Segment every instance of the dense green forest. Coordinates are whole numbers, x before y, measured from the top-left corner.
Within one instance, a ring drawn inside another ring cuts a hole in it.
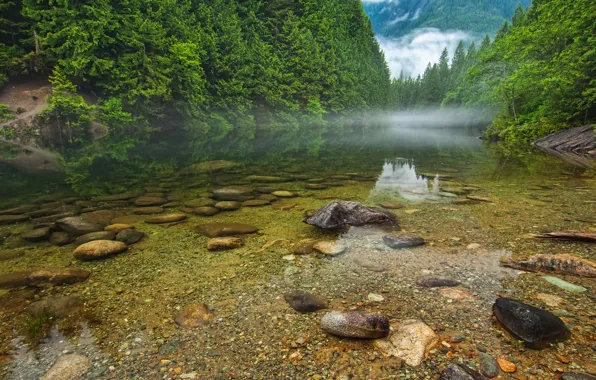
[[[502,0],[498,1],[490,0],[401,0],[399,1],[365,1],[365,8],[372,21],[375,32],[380,35],[387,37],[400,37],[418,28],[431,27],[438,28],[442,30],[463,30],[474,33],[495,33],[505,20],[511,19],[515,8],[519,3],[526,7],[530,5],[531,0]]]
[[[386,107],[390,88],[390,74],[360,0],[210,0],[133,0],[124,2],[109,0],[74,1],[0,0],[0,86],[15,77],[38,73],[48,75],[54,88],[49,107],[41,116],[41,122],[59,124],[63,136],[55,148],[61,152],[74,183],[82,183],[91,166],[114,161],[133,161],[135,150],[147,153],[143,143],[152,140],[151,149],[157,149],[164,139],[179,139],[195,158],[205,158],[215,149],[233,150],[260,136],[279,136],[291,143],[293,136],[312,134],[314,140],[324,132],[344,127],[354,115]],[[85,132],[90,124],[96,122],[108,127],[107,137],[97,140]],[[91,105],[81,97],[96,99]]]
[[[423,76],[416,78],[401,77],[393,81],[391,104],[400,109],[420,108],[442,106],[464,106],[495,110],[497,116],[488,132],[489,136],[503,139],[509,142],[529,142],[546,134],[575,125],[593,122],[596,118],[596,3],[590,0],[536,0],[526,12],[521,6],[517,7],[511,23],[505,22],[492,41],[487,35],[479,46],[473,44],[466,49],[461,42],[450,62],[445,49],[439,63],[428,66]]]

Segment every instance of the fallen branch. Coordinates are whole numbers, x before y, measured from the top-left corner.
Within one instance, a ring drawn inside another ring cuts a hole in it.
[[[536,237],[541,238],[549,238],[560,239],[581,241],[585,241],[589,242],[596,243],[596,233],[578,232],[551,232],[547,233],[536,235]]]

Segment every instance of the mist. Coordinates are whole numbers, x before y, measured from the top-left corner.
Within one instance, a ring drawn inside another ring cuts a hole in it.
[[[442,31],[436,28],[422,28],[415,30],[410,34],[397,38],[389,38],[381,36],[376,36],[384,53],[393,78],[398,78],[400,74],[403,70],[404,75],[415,77],[423,74],[425,69],[429,63],[437,63],[444,48],[447,47],[451,59],[459,42],[469,43],[475,40],[476,37],[464,31]]]
[[[493,119],[496,111],[487,109],[449,108],[442,108],[440,109],[429,109],[410,111],[403,111],[384,114],[377,114],[369,116],[375,121],[393,128],[452,128],[473,125],[488,125]]]

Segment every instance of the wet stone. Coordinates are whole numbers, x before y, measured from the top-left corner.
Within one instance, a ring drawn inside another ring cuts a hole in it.
[[[314,245],[317,241],[313,239],[306,239],[299,241],[293,248],[293,253],[299,255],[305,255],[310,254],[314,252]]]
[[[273,202],[279,199],[279,198],[271,194],[262,194],[256,199],[261,200],[272,202]]]
[[[324,190],[328,188],[328,186],[323,184],[315,183],[309,183],[305,185],[304,188],[310,190]]]
[[[214,200],[209,198],[197,198],[199,199],[194,199],[186,202],[184,203],[186,207],[196,208],[201,207],[208,207],[213,206],[218,202]]]
[[[145,220],[145,223],[152,224],[161,224],[178,222],[187,219],[187,216],[184,214],[167,214],[169,215],[165,215],[151,218]]]
[[[406,234],[392,234],[383,236],[383,240],[387,246],[393,249],[397,249],[408,248],[419,246],[424,244],[425,242],[423,238],[417,236]]]
[[[80,236],[75,240],[75,245],[79,246],[80,245],[93,241],[100,240],[114,240],[117,234],[111,231],[97,231],[99,232],[94,232]]]
[[[159,206],[164,204],[168,202],[165,198],[159,197],[139,197],[141,198],[137,198],[134,202],[134,205],[138,207]]]
[[[213,193],[214,198],[220,201],[237,201],[241,202],[246,200],[253,199],[252,192],[252,187],[246,186],[235,186],[233,187],[227,187],[215,190]]]
[[[0,225],[5,225],[18,223],[26,221],[30,218],[26,215],[0,215]]]
[[[394,224],[396,221],[396,217],[390,213],[362,205],[356,202],[341,201],[339,202],[332,202],[320,209],[312,216],[304,220],[308,224],[314,225],[320,228],[332,230],[341,230],[351,226],[361,226],[375,224]]]
[[[19,215],[27,213],[32,212],[38,209],[39,207],[35,205],[25,205],[17,207],[3,210],[0,210],[0,215]]]
[[[30,304],[26,309],[27,314],[33,317],[36,317],[45,313],[55,318],[63,318],[82,310],[83,306],[83,301],[77,297],[69,296],[59,296],[57,297],[52,297]]]
[[[68,213],[79,214],[81,210],[80,207],[73,205],[63,205],[65,206],[60,206],[54,209],[50,212],[51,215],[56,214]]]
[[[209,240],[207,247],[208,251],[214,251],[229,250],[239,248],[243,246],[244,242],[242,238],[234,237],[220,237],[216,238],[213,238]]]
[[[125,224],[119,223],[121,224],[113,224],[106,226],[104,230],[106,231],[110,231],[116,233],[116,234],[124,230],[129,229],[134,229],[135,227],[129,224]]]
[[[25,252],[20,250],[16,251],[9,251],[3,250],[5,251],[0,251],[0,262],[15,259],[21,257],[25,255]]]
[[[128,193],[116,194],[117,195],[103,196],[94,198],[95,201],[101,202],[118,201],[122,201],[129,200],[135,198],[139,196],[139,192],[126,192]]]
[[[169,202],[161,206],[163,208],[176,208],[181,206],[181,203],[176,201],[171,201],[173,202]]]
[[[62,213],[64,214],[60,214],[50,215],[46,216],[32,219],[31,222],[38,224],[52,223],[57,221],[58,220],[63,219],[68,217],[72,217],[76,216],[75,214],[71,213]]]
[[[275,191],[271,193],[271,194],[279,198],[293,198],[298,196],[299,195],[294,192],[288,191]]]
[[[56,222],[59,228],[64,231],[72,235],[82,235],[93,232],[103,231],[106,225],[106,224],[99,223],[91,221],[81,216],[75,217],[69,217],[61,219]]]
[[[165,194],[162,192],[149,192],[144,195],[145,198],[149,197],[152,198],[165,198]]]
[[[379,206],[386,209],[396,210],[397,209],[401,209],[405,207],[403,205],[390,202],[384,202],[385,203],[381,203]]]
[[[251,225],[238,223],[211,223],[207,224],[198,225],[195,229],[196,232],[202,235],[213,238],[216,237],[221,237],[237,235],[250,234],[257,232],[259,229]]]
[[[49,371],[40,378],[40,380],[68,380],[80,378],[87,373],[91,364],[90,360],[86,357],[78,354],[69,354],[60,356],[57,361]]]
[[[386,337],[389,333],[389,319],[383,315],[362,310],[352,310],[343,312],[335,311],[329,312],[322,317],[321,322],[321,326],[324,331],[331,334],[343,337],[351,338],[374,339]]]
[[[235,201],[223,201],[215,204],[215,207],[222,211],[232,211],[240,209],[242,207],[242,203]]]
[[[255,200],[249,200],[242,203],[242,206],[247,207],[258,207],[270,205],[270,201],[261,199],[257,199]]]
[[[314,243],[313,247],[316,251],[328,256],[336,256],[341,254],[346,251],[346,246],[340,242],[329,240],[325,240],[323,241],[319,241]]]
[[[251,182],[264,183],[279,183],[288,182],[289,180],[290,179],[274,176],[266,176],[256,175],[253,175],[246,177],[246,180]]]
[[[485,380],[485,377],[480,374],[476,371],[462,364],[456,363],[452,363],[440,374],[439,380]]]
[[[294,291],[284,294],[284,298],[287,303],[295,310],[302,313],[314,312],[315,311],[327,308],[327,302],[323,299],[319,297],[306,292],[300,291]]]
[[[127,245],[131,245],[136,243],[142,239],[145,235],[145,233],[138,231],[134,229],[126,229],[121,231],[117,234],[116,239],[117,241],[122,242]]]
[[[548,282],[562,289],[572,293],[579,293],[586,292],[587,289],[581,286],[573,284],[556,277],[550,276],[544,276],[543,279]]]
[[[590,375],[590,374],[571,372],[565,372],[560,375],[560,380],[596,380],[596,376]]]
[[[111,220],[109,224],[132,224],[140,222],[144,220],[145,219],[141,216],[137,215],[127,215],[123,216],[117,217]]]
[[[438,277],[427,275],[428,276],[423,276],[417,279],[416,283],[420,286],[425,287],[431,288],[438,287],[453,287],[457,286],[461,284],[460,282],[455,280]]]
[[[531,345],[540,345],[565,339],[569,336],[570,333],[564,323],[554,314],[546,310],[541,309],[507,298],[498,298],[493,306],[493,312],[499,321],[506,329],[525,342]]]
[[[262,193],[264,195],[272,195],[270,194],[277,190],[276,189],[272,187],[264,186],[259,186],[261,187],[256,187],[256,189],[255,189],[258,193]],[[277,198],[276,196],[275,198]]]
[[[355,258],[354,261],[355,264],[368,270],[374,272],[378,272],[378,273],[387,271],[387,267],[386,266],[374,261],[366,259],[367,258]]]
[[[50,244],[57,246],[63,246],[69,244],[74,241],[74,238],[67,233],[62,231],[56,231],[58,232],[54,232],[50,235],[49,240]]]
[[[500,372],[500,368],[498,363],[496,359],[490,355],[486,353],[479,353],[480,365],[480,373],[488,378],[493,378],[498,376]]]
[[[134,214],[141,215],[162,214],[165,210],[161,207],[143,207],[139,208],[136,208],[133,210]]]
[[[192,329],[209,323],[214,319],[214,315],[205,304],[190,304],[179,312],[175,314],[174,319],[177,325],[184,328],[188,329]]]
[[[33,218],[37,218],[46,216],[51,214],[53,210],[56,210],[53,208],[44,208],[42,209],[33,211],[23,214]]]
[[[39,228],[20,234],[21,238],[30,242],[37,242],[44,241],[48,239],[50,235],[50,228],[48,227],[41,227],[43,228]]]
[[[387,355],[394,356],[404,360],[407,365],[414,367],[419,366],[429,354],[430,350],[439,343],[439,338],[431,328],[423,322],[415,320],[406,320],[401,322],[394,328],[392,334],[387,339],[375,341],[375,346]]]
[[[82,261],[100,260],[115,255],[124,251],[127,249],[127,245],[120,241],[100,240],[96,240],[81,245],[75,249],[74,254],[75,258]]]
[[[217,208],[213,207],[198,207],[193,209],[192,208],[192,213],[196,215],[209,217],[217,214],[221,211]]]

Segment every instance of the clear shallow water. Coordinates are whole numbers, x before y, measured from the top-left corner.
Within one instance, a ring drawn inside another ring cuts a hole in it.
[[[221,186],[252,186],[255,196],[277,189],[298,192],[297,198],[281,199],[268,206],[225,212],[207,218],[188,213],[186,222],[170,226],[144,224],[145,216],[132,216],[127,220],[147,236],[124,253],[99,262],[83,263],[73,259],[73,245],[57,247],[44,242],[26,245],[18,235],[33,228],[31,222],[0,227],[3,239],[2,253],[15,256],[2,262],[1,273],[50,267],[87,269],[92,273],[88,281],[73,285],[0,291],[2,333],[3,373],[7,378],[24,378],[45,373],[57,356],[52,338],[37,348],[23,309],[32,302],[54,296],[75,296],[86,302],[83,312],[57,322],[70,344],[68,350],[91,357],[89,377],[122,378],[202,377],[259,378],[321,376],[328,379],[350,374],[356,377],[434,378],[453,359],[475,365],[479,349],[518,363],[518,374],[553,379],[557,370],[590,369],[595,355],[590,343],[594,333],[593,280],[565,276],[565,280],[586,287],[590,292],[572,295],[544,281],[539,273],[521,275],[498,266],[499,257],[508,252],[519,258],[532,253],[570,253],[594,260],[593,245],[545,241],[529,238],[529,234],[553,230],[594,230],[596,183],[594,173],[532,151],[522,155],[501,154],[496,146],[485,147],[474,132],[462,128],[417,130],[397,128],[366,131],[325,142],[260,141],[247,151],[212,157],[235,162],[226,169],[209,172],[184,169],[118,177],[105,172],[96,190],[113,194],[126,191],[155,192],[184,199],[165,213],[190,211],[183,204]],[[465,335],[464,343],[438,346],[420,367],[401,367],[367,342],[337,339],[324,333],[317,324],[324,312],[297,314],[283,301],[283,294],[298,288],[327,298],[331,309],[363,308],[387,314],[393,322],[409,319],[424,320],[447,344],[454,335]],[[343,236],[318,230],[302,222],[305,212],[318,209],[333,199],[354,200],[372,206],[390,202],[404,207],[394,210],[402,230],[426,238],[426,247],[400,251],[391,250],[382,243],[383,230],[376,228],[353,229]],[[490,308],[497,294],[505,294],[551,310],[565,309],[574,335],[570,342],[538,352],[523,349],[492,322]],[[206,251],[207,238],[193,232],[195,224],[241,222],[259,227],[259,233],[245,237],[245,247],[216,253]],[[2,200],[6,207],[25,203],[44,204],[72,196],[62,185],[51,182],[36,186],[11,174],[12,191],[5,191]],[[190,303],[206,303],[215,313],[214,323],[192,330],[182,330],[173,322],[173,315]],[[293,252],[304,239],[333,239],[347,248],[344,254],[331,258],[318,254],[298,255]],[[462,284],[455,293],[416,287],[417,278],[429,273],[458,279]],[[116,215],[133,215],[133,205],[101,202],[83,196],[86,208],[110,209]],[[536,296],[540,294],[556,295],[562,299],[557,307],[547,307]],[[288,181],[251,182],[250,175],[278,176]],[[493,202],[468,203],[467,195],[488,198]],[[368,300],[369,293],[383,295],[382,303]],[[313,182],[326,185],[321,191],[308,188]],[[572,357],[571,363],[562,363],[555,354]],[[31,361],[31,353],[36,353],[38,361]]]

